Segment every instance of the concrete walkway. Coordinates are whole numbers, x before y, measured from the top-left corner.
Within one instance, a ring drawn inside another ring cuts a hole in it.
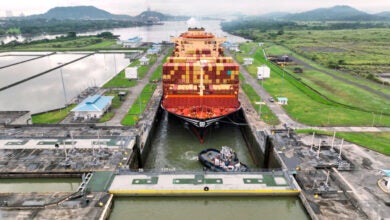
[[[244,76],[246,83],[247,83],[255,90],[257,94],[261,97],[262,101],[266,102],[271,111],[278,117],[282,125],[283,124],[293,125],[301,127],[307,127],[303,125],[298,123],[290,118],[281,106],[275,103],[270,102],[269,103],[268,98],[272,96],[258,83],[257,79],[254,79],[248,72],[243,65],[239,64],[240,63],[236,60],[240,67],[240,71],[243,76]],[[233,56],[232,57],[235,59]]]
[[[172,174],[147,174],[137,173],[125,175],[116,175],[110,187],[109,192],[115,195],[140,196],[191,196],[195,195],[210,196],[243,195],[297,195],[300,191],[296,185],[291,181],[286,176],[283,172],[271,172],[255,173],[236,173],[232,174],[220,173],[222,174],[214,173]]]
[[[142,79],[141,79],[137,81],[137,85],[134,87],[127,88],[128,92],[129,93],[119,109],[116,110],[114,116],[110,121],[103,123],[97,125],[112,126],[122,126],[121,121],[128,112],[128,111],[134,103],[147,83],[149,83],[149,79],[153,73],[162,62],[162,61],[169,49],[170,48],[166,48],[159,56],[156,61]]]

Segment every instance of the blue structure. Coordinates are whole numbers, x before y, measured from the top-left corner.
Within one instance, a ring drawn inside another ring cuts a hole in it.
[[[158,48],[153,47],[147,50],[147,54],[151,55],[152,54],[156,54],[160,52],[160,49]]]
[[[73,109],[70,111],[75,113],[74,114],[75,119],[80,118],[87,119],[100,118],[107,110],[110,106],[112,102],[113,96],[109,96],[93,95],[95,96],[90,96],[88,97],[79,104]]]
[[[390,177],[390,170],[382,170],[387,177]]]
[[[288,103],[288,98],[284,97],[277,97],[277,102],[282,105],[287,105]]]
[[[122,41],[123,45],[123,47],[130,48],[136,47],[140,45],[142,42],[142,38],[138,36],[135,37],[127,39],[129,40]]]

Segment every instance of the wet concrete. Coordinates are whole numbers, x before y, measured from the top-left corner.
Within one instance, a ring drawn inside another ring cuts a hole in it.
[[[90,219],[104,219],[104,216],[108,216],[108,210],[111,204],[112,196],[106,193],[98,192],[96,193],[90,193],[83,198],[82,197],[60,202],[63,198],[68,196],[72,193],[36,193],[14,194],[5,193],[0,195],[0,219],[73,219],[77,220]]]
[[[378,153],[344,141],[341,153],[340,155],[341,140],[326,136],[315,136],[313,140],[313,135],[297,135],[291,131],[281,131],[275,132],[274,136],[277,143],[276,147],[276,151],[289,169],[296,172],[295,176],[302,189],[302,194],[307,201],[307,207],[310,212],[314,213],[316,219],[386,219],[390,218],[390,197],[377,186],[377,182],[383,175],[380,170],[386,168],[389,160],[387,156]]]

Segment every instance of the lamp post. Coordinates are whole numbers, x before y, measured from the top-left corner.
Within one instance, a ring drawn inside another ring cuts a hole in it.
[[[61,79],[63,89],[64,99],[64,104],[65,102],[64,106],[66,109],[67,105],[67,98],[65,86],[63,76],[62,67],[62,63],[59,63],[57,64],[61,66],[59,67]]]
[[[265,104],[265,103],[261,101],[261,98],[259,102],[256,102],[254,103],[259,105],[259,116],[261,120],[261,113],[262,115],[261,109],[261,105],[264,104]]]

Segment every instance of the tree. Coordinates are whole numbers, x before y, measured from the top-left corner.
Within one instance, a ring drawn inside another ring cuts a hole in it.
[[[99,34],[96,36],[98,37],[111,39],[109,38],[115,38],[114,34],[111,32],[103,32]]]
[[[76,32],[72,31],[70,33],[69,31],[66,37],[69,38],[76,38],[77,35]]]

